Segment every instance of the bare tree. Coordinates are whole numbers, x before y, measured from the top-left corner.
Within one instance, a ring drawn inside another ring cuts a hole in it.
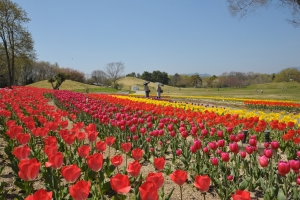
[[[300,0],[282,0],[276,1],[278,3],[273,3],[274,1],[272,0],[226,0],[229,4],[229,9],[230,13],[234,16],[238,15],[241,17],[245,16],[247,13],[252,12],[259,8],[259,7],[272,5],[277,4],[276,6],[280,8],[286,8],[290,10],[293,19],[287,19],[287,21],[296,27],[300,27]]]
[[[15,78],[15,59],[19,56],[24,56],[28,57],[35,58],[34,48],[33,47],[34,43],[31,37],[31,35],[24,26],[25,23],[29,22],[30,19],[27,17],[27,13],[17,4],[9,0],[0,0],[0,34],[1,42],[0,44],[4,54],[7,68],[8,80],[8,87],[10,87],[14,84]]]
[[[124,76],[123,73],[125,68],[124,63],[120,62],[111,62],[113,63],[108,63],[106,66],[105,70],[108,77],[113,83],[115,89],[117,87],[116,82],[119,79]]]

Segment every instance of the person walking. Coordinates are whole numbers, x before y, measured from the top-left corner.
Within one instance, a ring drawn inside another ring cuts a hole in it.
[[[150,90],[148,84],[150,82],[145,82],[144,85],[144,89],[146,97],[147,99],[149,96]]]
[[[159,84],[156,88],[157,96],[157,98],[161,98],[161,94],[162,90],[160,85]]]

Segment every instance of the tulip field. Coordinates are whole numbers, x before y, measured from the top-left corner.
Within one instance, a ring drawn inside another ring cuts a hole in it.
[[[162,99],[136,97],[128,95],[98,94],[87,94],[61,90],[52,90],[19,86],[12,89],[0,89],[0,199],[55,200],[73,199],[78,200],[118,199],[157,200],[195,199],[238,200],[263,199],[268,200],[300,200],[300,143],[299,106],[297,102],[283,102],[248,100],[244,105],[257,110],[236,110],[214,107],[209,107],[193,103],[171,101],[171,97]],[[263,110],[268,106],[275,106],[280,112],[273,113]]]

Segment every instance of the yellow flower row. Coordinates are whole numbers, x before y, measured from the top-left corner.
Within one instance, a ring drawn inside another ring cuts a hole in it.
[[[229,114],[238,114],[240,117],[245,118],[255,117],[258,116],[260,120],[264,120],[268,122],[274,120],[278,120],[286,123],[291,121],[295,123],[297,123],[300,118],[300,114],[295,115],[290,113],[285,113],[284,111],[277,113],[266,113],[262,111],[250,111],[245,109],[215,108],[210,108],[203,106],[183,103],[181,102],[173,102],[154,100],[156,99],[141,98],[129,96],[124,96],[114,95],[115,97],[123,99],[128,99],[137,102],[141,102],[163,106],[171,106],[175,108],[181,108],[185,110],[191,110],[197,112],[202,112],[206,110],[212,112],[214,112],[220,115]],[[226,101],[231,100],[235,100],[237,101],[241,99],[233,98],[226,98]]]

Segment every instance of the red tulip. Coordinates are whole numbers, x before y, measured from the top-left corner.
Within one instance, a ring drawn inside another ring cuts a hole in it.
[[[219,147],[218,146],[216,142],[209,142],[208,145],[210,149],[215,150]]]
[[[223,131],[219,130],[218,129],[217,134],[219,138],[223,138]]]
[[[176,150],[176,155],[179,156],[182,154],[182,150],[181,149],[177,149],[179,150]]]
[[[220,147],[224,147],[225,146],[225,142],[222,138],[221,140],[218,140],[217,145]]]
[[[194,145],[190,147],[190,151],[193,153],[196,153],[197,149]]]
[[[110,183],[113,190],[119,194],[127,194],[130,190],[131,188],[129,179],[127,175],[120,174],[116,174],[115,176],[110,179]]]
[[[85,158],[89,156],[91,148],[89,145],[84,145],[80,147],[78,147],[78,155],[83,158]]]
[[[52,198],[52,191],[48,192],[45,190],[43,189],[39,189],[41,190],[37,190],[33,195],[29,195],[26,199],[25,197],[25,200],[51,200]]]
[[[203,152],[207,154],[208,152],[209,154],[209,150],[208,147],[205,147],[201,150],[203,150]]]
[[[269,148],[270,145],[269,142],[264,142],[264,146],[265,148]]]
[[[91,131],[96,131],[97,129],[96,128],[96,124],[94,123],[92,123],[90,124],[84,128],[86,132]]]
[[[90,169],[96,172],[100,171],[102,167],[103,163],[103,155],[100,153],[96,153],[92,155],[87,157],[87,163]]]
[[[62,167],[61,174],[62,172],[62,175],[66,181],[70,183],[70,182],[74,182],[79,178],[81,171],[79,167],[75,164],[71,165]]]
[[[298,176],[296,181],[299,186],[300,184],[300,176]]]
[[[221,157],[224,162],[228,162],[230,158],[228,153],[224,152],[222,154],[221,152]]]
[[[96,140],[98,136],[98,132],[94,131],[89,131],[87,132],[88,138],[88,140],[91,142],[96,141]]]
[[[290,166],[293,171],[299,171],[300,169],[300,160],[290,160],[289,162]]]
[[[128,166],[126,170],[132,177],[137,177],[139,175],[141,167],[140,163],[138,161],[134,161],[134,162],[128,164]]]
[[[98,141],[96,144],[96,149],[100,152],[104,152],[106,149],[106,143],[102,141]]]
[[[201,192],[207,192],[209,189],[210,184],[211,180],[207,175],[201,176],[197,175],[195,178],[195,181],[194,186],[198,188]]]
[[[131,153],[133,158],[136,160],[140,160],[141,159],[143,155],[143,151],[139,148],[135,148],[137,149],[133,149]]]
[[[231,142],[235,142],[236,136],[232,134],[230,134],[229,138]]]
[[[21,160],[18,166],[19,167],[19,171],[18,174],[21,179],[27,181],[31,181],[35,179],[38,175],[40,168],[41,163],[36,160],[38,159],[34,158],[32,159],[27,159]]]
[[[52,167],[53,169],[57,169],[61,168],[63,164],[63,160],[64,158],[62,153],[61,152],[57,152],[53,154],[48,157],[48,162],[45,163],[45,166],[48,167]]]
[[[122,150],[126,153],[128,153],[131,149],[132,146],[130,142],[126,143],[122,143],[121,146]]]
[[[170,178],[177,184],[180,186],[184,184],[186,181],[187,177],[187,173],[184,171],[180,170],[176,170],[176,171],[171,174],[170,173]]]
[[[110,159],[113,166],[114,165],[116,167],[117,167],[122,164],[123,159],[122,156],[118,155],[115,156]]]
[[[250,139],[249,142],[250,146],[256,146],[257,144],[257,140],[255,139]]]
[[[44,152],[48,157],[53,154],[57,152],[58,152],[58,145],[55,143],[53,143],[49,145],[45,145],[44,148]]]
[[[289,173],[290,169],[290,165],[289,162],[283,161],[279,161],[278,164],[278,173],[282,176],[284,176]]]
[[[238,144],[235,142],[231,143],[230,142],[229,147],[230,151],[236,154],[239,152]]]
[[[246,152],[245,151],[241,151],[240,154],[241,158],[245,158],[246,156]]]
[[[211,161],[212,165],[217,166],[218,164],[218,159],[216,158],[211,158]]]
[[[76,200],[83,200],[87,199],[90,191],[90,182],[88,181],[81,180],[77,182],[76,183],[76,184],[70,187],[69,190],[71,196]]]
[[[27,144],[28,143],[30,139],[30,135],[28,134],[18,134],[16,138],[20,145],[21,144]]]
[[[252,154],[254,150],[252,146],[247,146],[246,145],[245,150],[248,154]]]
[[[154,165],[156,169],[160,171],[164,169],[165,161],[164,157],[159,157],[161,158],[154,158]]]
[[[276,149],[275,150],[279,148],[279,143],[276,141],[272,141],[271,144],[272,149]]]
[[[57,140],[56,137],[52,136],[49,136],[45,138],[44,139],[43,141],[45,145],[57,144]]]
[[[114,143],[116,139],[115,137],[111,136],[105,138],[105,142],[108,146],[112,146]]]
[[[242,133],[238,133],[238,138],[241,142],[243,140],[245,136],[244,133],[240,132]]]
[[[233,199],[234,200],[251,200],[250,193],[251,192],[241,190],[237,190],[235,194],[231,195]]]
[[[158,200],[158,189],[155,183],[148,181],[146,181],[146,182],[142,184],[139,188],[139,189],[141,200]]]
[[[162,186],[164,182],[164,178],[161,172],[156,173],[150,172],[147,177],[146,180],[146,181],[150,181],[156,184],[158,190],[161,186]]]
[[[31,150],[30,149],[26,144],[25,146],[23,146],[15,147],[12,153],[14,155],[18,158],[18,160],[28,159]]]
[[[234,177],[232,175],[228,175],[227,178],[229,181],[232,181]]]

